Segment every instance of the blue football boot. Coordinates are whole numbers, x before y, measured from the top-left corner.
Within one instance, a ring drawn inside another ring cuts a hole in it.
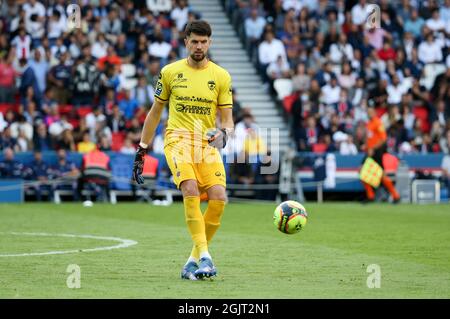
[[[199,279],[201,279],[205,277],[207,278],[211,277],[216,276],[217,272],[215,267],[211,259],[205,257],[200,259],[198,269],[194,272],[195,276]]]
[[[193,280],[197,280],[197,278],[195,274],[196,270],[198,270],[198,266],[195,262],[191,261],[184,265],[184,266],[181,273],[181,277],[182,279]]]

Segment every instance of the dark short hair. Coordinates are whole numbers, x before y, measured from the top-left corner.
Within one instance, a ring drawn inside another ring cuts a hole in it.
[[[189,22],[186,26],[185,31],[186,37],[189,37],[191,33],[202,36],[206,36],[210,37],[212,33],[211,27],[209,23],[203,20],[196,20]]]

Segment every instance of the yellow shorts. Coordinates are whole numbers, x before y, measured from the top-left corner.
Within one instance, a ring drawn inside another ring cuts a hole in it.
[[[204,146],[181,145],[176,143],[174,144],[165,146],[164,151],[167,162],[173,176],[175,185],[179,188],[181,183],[185,180],[193,179],[197,181],[200,192],[204,192],[209,188],[215,185],[221,185],[226,187],[226,175],[221,155],[217,149],[208,145]]]

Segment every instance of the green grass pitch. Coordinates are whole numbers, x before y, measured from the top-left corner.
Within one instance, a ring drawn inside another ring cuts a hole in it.
[[[160,207],[143,204],[96,204],[89,209],[79,204],[43,204],[0,205],[0,255],[70,250],[82,250],[75,253],[55,255],[12,257],[0,257],[0,298],[258,298],[450,298],[450,210],[448,205],[394,205],[384,204],[364,206],[356,203],[348,204],[305,204],[309,214],[308,224],[299,234],[285,235],[276,230],[272,223],[272,214],[276,204],[256,203],[232,203],[227,206],[221,228],[209,247],[219,272],[216,280],[192,282],[179,279],[180,271],[191,249],[191,240],[184,222],[183,205],[177,203],[169,207]],[[117,245],[114,241],[85,238],[26,236],[10,232],[24,233],[79,234],[114,237],[138,241],[136,245],[120,249],[84,252],[83,249]],[[77,264],[81,270],[81,289],[69,289],[65,283],[69,275],[66,271],[69,264]],[[367,267],[373,264],[379,265],[381,274],[380,288],[369,289],[367,285],[368,276]]]

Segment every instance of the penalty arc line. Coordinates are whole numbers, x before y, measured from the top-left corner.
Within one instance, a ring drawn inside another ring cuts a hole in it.
[[[52,251],[36,253],[7,254],[0,254],[0,257],[15,257],[32,256],[55,255],[75,253],[83,252],[87,252],[107,250],[126,248],[138,244],[138,242],[133,240],[128,239],[124,239],[116,237],[88,235],[62,234],[41,233],[24,232],[0,232],[0,235],[5,234],[23,236],[30,236],[53,237],[80,238],[102,240],[115,241],[119,242],[119,245],[90,248],[84,249],[78,249],[58,251]]]

